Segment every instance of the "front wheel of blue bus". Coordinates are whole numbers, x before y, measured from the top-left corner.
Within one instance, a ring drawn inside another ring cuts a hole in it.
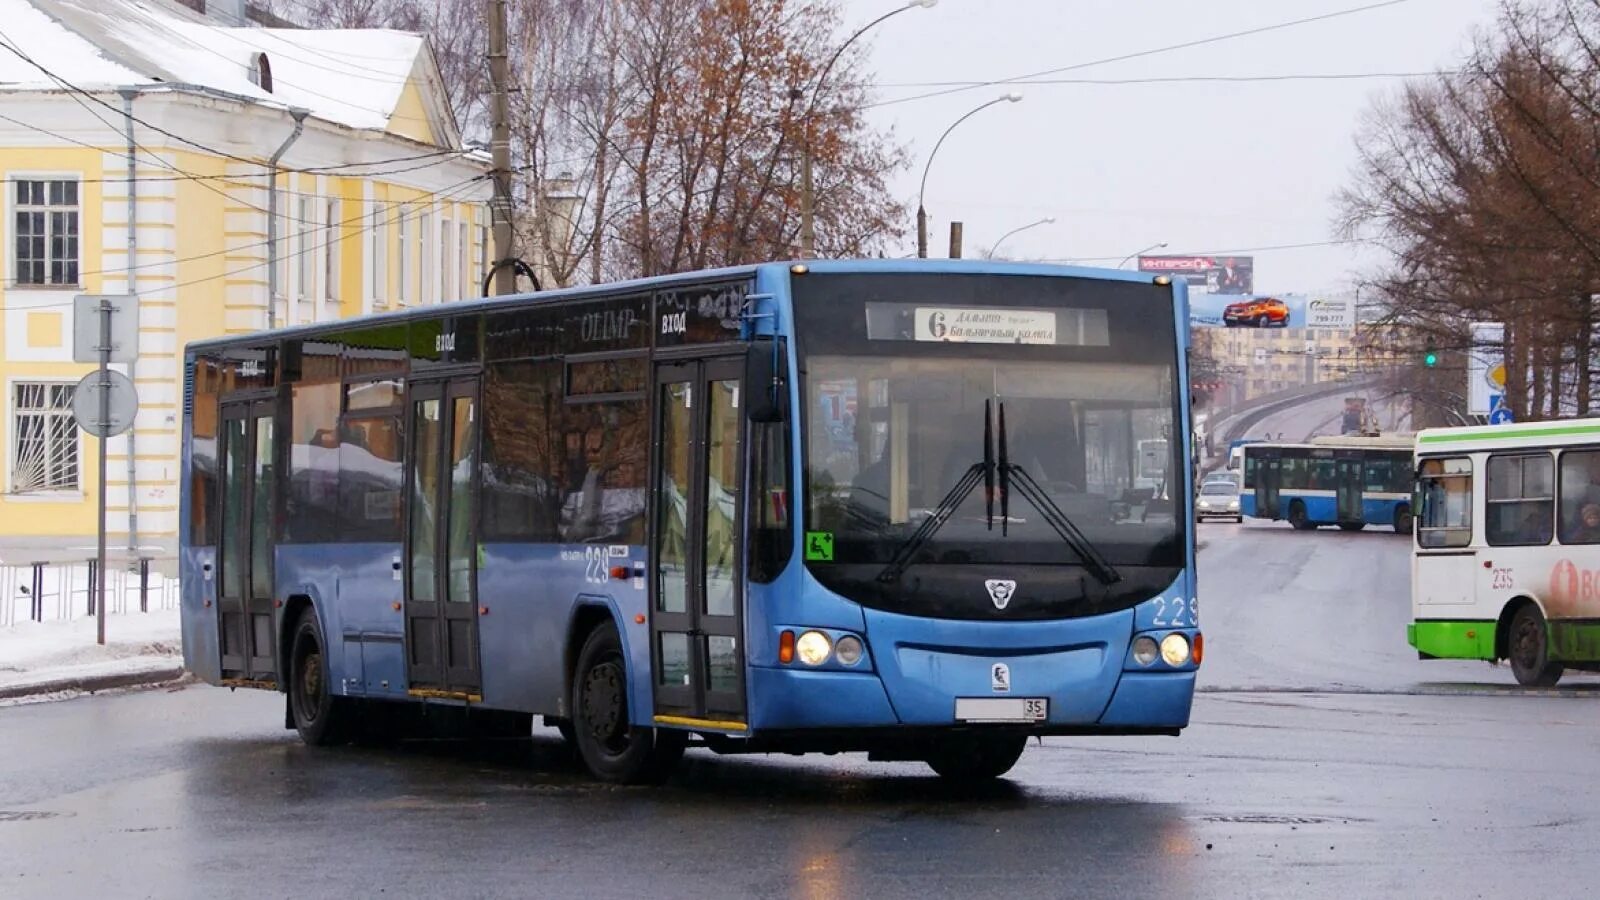
[[[627,698],[627,673],[621,641],[613,625],[603,625],[589,634],[579,654],[572,686],[572,731],[576,748],[587,770],[603,781],[628,784],[658,783],[670,775],[684,753],[688,736],[684,732],[631,726]]]
[[[292,634],[289,697],[293,724],[304,742],[312,747],[344,743],[347,734],[348,714],[346,704],[332,694],[324,657],[325,643],[314,608],[308,607],[302,613]]]
[[[984,735],[966,734],[940,739],[935,749],[926,759],[927,764],[942,778],[954,781],[977,781],[998,778],[1010,770],[1018,760],[1025,748],[1027,736],[1018,734]]]

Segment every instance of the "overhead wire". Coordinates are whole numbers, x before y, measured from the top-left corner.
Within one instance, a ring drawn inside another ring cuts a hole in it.
[[[1072,64],[1011,77],[984,81],[863,105],[862,109],[880,108],[960,93],[984,87],[1014,84],[1025,79],[1039,78],[1092,67],[1120,62],[1247,37],[1358,14],[1407,3],[1412,0],[1382,0],[1361,6],[1176,43]]]

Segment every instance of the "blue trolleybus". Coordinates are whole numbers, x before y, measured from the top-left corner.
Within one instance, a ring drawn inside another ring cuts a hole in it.
[[[1358,531],[1370,524],[1391,527],[1397,532],[1411,534],[1413,518],[1413,435],[1377,436],[1314,437],[1307,443],[1252,443],[1243,446],[1243,486],[1240,512],[1248,517],[1287,521],[1297,530],[1311,530],[1331,524],[1346,530]]]
[[[349,740],[380,723],[427,718],[526,736],[535,714],[559,728],[597,778],[630,783],[663,777],[690,743],[723,753],[868,751],[875,759],[920,760],[950,779],[1000,776],[1034,735],[1176,734],[1187,724],[1202,645],[1195,612],[1189,444],[1185,356],[1187,300],[1182,284],[1143,274],[1013,264],[821,262],[765,265],[438,306],[199,343],[186,348],[182,577],[185,663],[208,683],[285,692],[287,724],[313,745]],[[1177,488],[1151,499],[1147,481],[1163,476]]]

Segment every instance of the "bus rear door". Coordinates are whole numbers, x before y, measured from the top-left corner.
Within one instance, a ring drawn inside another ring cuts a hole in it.
[[[278,464],[275,447],[275,404],[266,398],[222,403],[221,506],[220,587],[218,595],[222,679],[226,682],[247,682],[265,685],[276,683],[273,571],[273,556]]]
[[[1279,495],[1282,477],[1282,461],[1278,451],[1274,450],[1259,450],[1250,454],[1256,458],[1255,473],[1255,488],[1256,516],[1275,519],[1279,517]]]
[[[742,731],[746,722],[742,636],[743,582],[742,500],[744,417],[740,410],[742,357],[662,362],[656,365],[654,384],[657,414],[652,486],[654,526],[652,530],[651,628],[656,720],[664,724],[705,725]]]

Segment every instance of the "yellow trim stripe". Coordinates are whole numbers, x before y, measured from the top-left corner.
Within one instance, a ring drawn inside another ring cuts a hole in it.
[[[277,683],[272,680],[264,680],[231,678],[232,679],[220,679],[219,685],[234,688],[243,688],[277,690]]]
[[[748,731],[748,725],[742,722],[694,718],[690,717],[655,715],[654,720],[657,724],[719,729],[733,731]]]
[[[408,696],[431,699],[438,699],[461,700],[469,702],[482,702],[482,695],[433,689],[408,689]]]

